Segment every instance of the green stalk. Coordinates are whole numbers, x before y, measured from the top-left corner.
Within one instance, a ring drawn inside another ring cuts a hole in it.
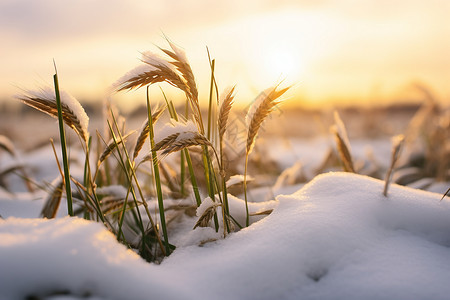
[[[218,137],[220,138],[219,142],[220,152],[220,173],[222,180],[222,190],[223,196],[224,210],[226,214],[226,215],[230,217],[228,200],[226,182],[226,173],[224,167],[223,156],[224,158],[223,151],[223,142],[222,137]],[[228,233],[230,233],[230,230],[228,222],[226,222]]]
[[[164,204],[163,201],[160,177],[156,151],[153,150],[155,145],[154,138],[153,123],[149,97],[149,88],[147,85],[147,105],[149,128],[150,146],[152,150],[151,150],[155,182],[156,182],[156,186],[158,201],[159,210],[162,230],[163,232],[165,251],[166,249],[166,255],[170,255],[170,245],[168,240],[168,236],[165,218]]]
[[[186,195],[185,184],[184,184],[186,168],[185,163],[185,152],[183,151],[181,151],[180,156],[180,182],[181,186],[180,188],[180,192],[183,197]]]
[[[86,155],[84,167],[84,174],[83,183],[86,188],[88,188],[90,180],[89,182],[89,151],[91,147],[92,137],[89,137],[89,140],[86,149]],[[87,209],[84,212],[84,218],[88,220],[90,219],[89,214]],[[85,198],[84,197],[85,206],[87,207],[87,202]]]
[[[245,205],[246,207],[246,227],[250,226],[249,225],[249,212],[248,208],[247,191],[247,179],[246,181],[247,175],[248,155],[248,152],[247,151],[245,159],[244,176],[244,181],[243,185],[244,189]]]
[[[117,152],[119,156],[118,162],[120,163],[123,170],[126,175],[127,182],[130,188],[131,193],[135,204],[139,219],[139,223],[141,231],[143,236],[145,235],[145,230],[143,224],[142,218],[138,208],[138,204],[136,195],[134,189],[132,185],[132,181],[126,166],[125,161],[120,151],[117,151]],[[108,120],[108,124],[110,131],[111,135],[116,145],[116,148],[119,149],[119,148],[116,137],[114,133],[114,131],[109,121]],[[115,123],[116,128],[120,136],[120,131],[118,127],[117,129],[117,124],[114,116],[112,112],[112,116]],[[122,141],[122,137],[119,136],[119,137]]]
[[[191,158],[189,153],[187,149],[183,149],[182,152],[184,153],[188,167],[189,172],[192,186],[194,193],[194,194],[196,201],[197,207],[201,205],[201,199],[198,186],[195,175],[193,167]]]
[[[135,190],[132,184],[132,178],[135,182],[147,215],[151,224],[152,228],[154,228],[158,242],[164,255],[168,255],[165,249],[159,236],[158,230],[149,211],[147,202],[146,202],[141,188],[134,169],[128,152],[124,143],[121,143],[124,152],[126,156],[127,162],[127,167],[120,152],[118,152],[120,159],[119,161],[121,164],[125,173],[130,186],[130,190],[135,204],[139,219],[138,224],[141,228],[143,236],[143,240],[142,247],[145,248],[145,239],[144,241],[145,232],[140,212],[138,208],[137,196],[136,195]],[[119,135],[120,139],[123,140],[123,138],[118,127],[117,122],[112,111],[111,111],[114,122]],[[115,138],[114,133],[111,129],[108,121],[109,126],[117,148],[119,147]],[[128,171],[128,169],[131,173],[131,177]],[[132,210],[132,211],[134,215],[134,211]]]
[[[214,184],[213,180],[215,180],[215,176],[213,166],[209,155],[207,146],[203,146],[203,160],[205,167],[205,174],[206,180],[208,187],[208,192],[211,199],[215,202],[215,191]],[[214,86],[214,74],[215,62],[214,58],[211,62],[210,56],[208,50],[208,58],[210,63],[211,71],[210,89],[209,96],[208,116],[207,131],[207,137],[209,141],[212,141],[212,124],[213,120],[212,119],[213,107],[212,102]],[[215,212],[214,217],[215,228],[217,232],[219,227],[217,215]],[[218,193],[221,190],[217,190]],[[225,216],[222,217],[225,218]]]
[[[121,211],[121,213],[118,225],[119,228],[118,229],[117,239],[119,240],[122,235],[122,237],[124,242],[125,242],[125,238],[122,231],[123,223],[125,215],[127,204],[128,197],[131,191],[131,185],[130,185],[127,190],[126,196],[123,207]]]
[[[209,98],[208,117],[208,126],[207,137],[211,142],[212,129],[211,131],[212,121],[212,100],[213,96],[214,80],[214,75],[215,61],[214,58],[211,62],[211,72],[210,89]]]
[[[188,164],[188,169],[192,186],[197,206],[201,206],[201,199],[198,186],[193,167],[191,158],[188,149],[184,149],[180,152],[182,152],[186,160],[187,166]],[[175,121],[179,121],[178,116],[172,102],[167,99],[165,93],[162,91],[164,97],[168,106],[168,109],[171,116]],[[186,102],[186,115],[187,117],[188,109],[188,105]],[[182,177],[182,185],[184,182],[184,177]]]
[[[55,92],[57,109],[58,109],[58,119],[60,135],[62,154],[63,163],[64,171],[64,178],[66,193],[67,203],[68,209],[68,213],[70,216],[74,216],[73,209],[73,204],[71,188],[69,166],[66,146],[66,142],[64,126],[62,111],[61,100],[59,91],[58,76],[57,78],[56,65],[55,67],[55,73],[53,77],[54,81]]]

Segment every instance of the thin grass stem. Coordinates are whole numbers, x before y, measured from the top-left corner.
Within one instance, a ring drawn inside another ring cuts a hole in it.
[[[146,95],[148,116],[149,128],[150,145],[152,150],[151,151],[153,167],[153,173],[155,179],[158,203],[161,225],[163,233],[165,250],[167,255],[171,254],[170,253],[170,246],[168,238],[167,228],[165,219],[165,215],[163,199],[162,194],[161,183],[158,164],[156,151],[152,149],[155,147],[154,136],[153,123],[149,95],[149,88],[147,85],[147,91]]]
[[[62,111],[61,100],[59,90],[58,75],[57,77],[56,64],[55,67],[55,73],[53,77],[54,81],[55,94],[58,113],[58,118],[61,146],[63,163],[64,171],[64,180],[66,192],[66,196],[68,209],[68,213],[70,216],[74,216],[73,211],[73,202],[72,197],[70,176],[66,142],[64,126]]]
[[[181,152],[183,153],[187,164],[190,177],[191,183],[196,201],[197,207],[201,205],[201,199],[198,186],[193,167],[191,158],[188,149],[183,149]],[[162,91],[168,107],[171,118],[178,122],[179,120],[177,113],[173,105],[173,102],[168,100],[163,91]],[[185,113],[187,118],[188,110],[188,104],[186,101],[186,109]],[[182,185],[184,184],[184,177],[181,177]]]

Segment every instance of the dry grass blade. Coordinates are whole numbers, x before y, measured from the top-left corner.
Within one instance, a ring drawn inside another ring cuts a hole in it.
[[[290,87],[285,88],[278,91],[277,92],[276,87],[264,94],[259,104],[251,115],[249,122],[246,147],[247,155],[251,152],[255,142],[257,134],[260,128],[262,123],[266,118],[280,102],[276,100],[287,91]]]
[[[207,227],[214,216],[217,207],[222,206],[219,204],[213,204],[213,205],[207,208],[199,218],[194,227],[192,228],[194,229],[198,227]]]
[[[13,165],[9,167],[0,171],[0,177],[2,177],[11,173],[14,173],[18,171],[23,170],[23,165]]]
[[[232,87],[225,95],[221,103],[218,120],[219,135],[219,139],[222,140],[225,132],[226,130],[229,114],[233,103],[234,97],[233,92],[234,94],[235,87]]]
[[[7,184],[4,179],[9,174],[15,174],[15,173],[20,171],[23,170],[23,166],[21,165],[14,165],[0,171],[0,186],[4,188],[5,190],[9,191]]]
[[[146,140],[149,135],[149,125],[148,118],[147,118],[142,128],[138,138],[136,144],[133,155],[133,160],[136,159]],[[152,115],[152,120],[153,124],[157,121],[164,111],[166,107],[160,107],[162,108],[157,108]]]
[[[0,135],[0,149],[2,149],[9,153],[11,156],[15,156],[15,151],[14,146],[11,140],[5,136],[4,135]]]
[[[441,202],[446,196],[450,196],[450,188],[448,188],[446,192],[445,192],[440,200]]]
[[[108,144],[103,152],[100,156],[99,160],[99,164],[101,164],[112,152],[115,149],[126,140],[129,136],[135,132],[136,131],[132,131],[127,134],[121,139],[116,141],[112,141]]]
[[[335,140],[337,145],[337,149],[342,162],[344,166],[344,170],[347,172],[351,172],[355,173],[352,157],[347,145],[344,140],[336,129],[333,128]]]
[[[55,98],[48,98],[36,96],[31,94],[29,95],[21,95],[17,98],[27,105],[43,112],[55,118],[59,117],[58,116],[58,111]],[[61,104],[63,119],[64,123],[71,128],[87,143],[89,135],[87,131],[87,126],[74,112],[70,106],[63,102]]]
[[[386,174],[384,187],[383,194],[386,198],[388,190],[388,189],[393,171],[400,154],[400,151],[403,145],[405,140],[405,136],[403,135],[398,135],[392,138],[392,142],[393,146],[392,145],[391,163],[389,168]]]
[[[60,181],[57,183],[52,191],[46,200],[41,212],[41,216],[45,218],[55,218],[58,209],[60,204],[63,192],[63,186],[64,184],[62,180],[58,180]]]

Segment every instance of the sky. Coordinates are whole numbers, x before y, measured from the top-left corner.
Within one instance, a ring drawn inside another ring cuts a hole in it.
[[[261,91],[282,81],[282,85],[293,85],[288,97],[290,102],[320,105],[331,103],[382,103],[394,100],[418,99],[422,97],[413,85],[425,85],[443,103],[450,103],[450,26],[447,19],[450,14],[450,2],[445,0],[395,0],[355,0],[308,0],[217,1],[145,0],[125,1],[113,0],[81,0],[77,1],[55,0],[0,0],[0,98],[9,101],[23,89],[36,89],[44,85],[51,85],[54,72],[53,58],[56,62],[61,87],[81,101],[102,101],[108,98],[131,107],[143,99],[143,91],[115,94],[111,94],[111,85],[124,74],[139,64],[140,53],[147,50],[158,51],[157,46],[168,47],[164,35],[185,50],[196,76],[201,99],[208,99],[210,71],[206,46],[216,61],[216,76],[220,92],[229,86],[237,85],[237,102],[250,103]],[[162,85],[163,89],[172,97],[180,96],[170,86]],[[160,91],[156,86],[150,92],[160,98]]]

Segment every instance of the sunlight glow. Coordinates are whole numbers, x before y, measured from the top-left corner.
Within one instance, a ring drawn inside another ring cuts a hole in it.
[[[304,69],[304,64],[300,61],[300,57],[293,53],[292,49],[289,49],[281,47],[274,47],[262,54],[262,58],[263,66],[267,73],[274,77],[279,75],[282,79],[285,78],[297,78],[303,73]]]

